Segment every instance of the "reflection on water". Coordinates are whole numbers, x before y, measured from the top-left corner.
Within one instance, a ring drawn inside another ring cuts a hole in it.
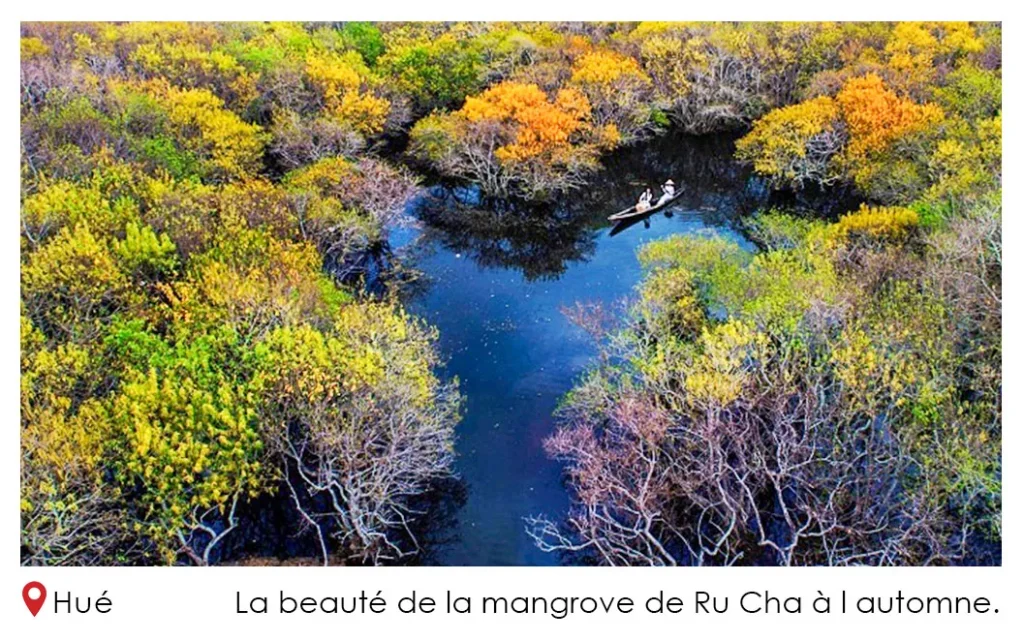
[[[554,279],[564,272],[568,264],[584,259],[593,252],[595,246],[593,230],[585,221],[567,211],[548,206],[531,206],[512,202],[480,202],[477,193],[469,189],[457,190],[437,188],[418,202],[416,214],[425,224],[425,236],[419,246],[429,247],[435,244],[449,251],[467,255],[477,264],[484,267],[517,269],[529,280]]]
[[[657,193],[659,184],[671,177],[685,193],[671,211],[690,211],[719,222],[768,204],[771,196],[761,181],[751,178],[748,171],[732,160],[733,144],[729,138],[663,137],[642,146],[623,150],[604,160],[604,169],[594,177],[588,188],[574,192],[553,203],[535,203],[482,197],[474,187],[436,187],[412,205],[411,214],[426,224],[422,248],[434,245],[466,256],[483,267],[518,269],[528,280],[556,279],[573,263],[588,260],[595,250],[598,231],[608,226],[607,216],[632,205],[647,186]]]
[[[557,564],[560,558],[537,550],[526,535],[523,520],[527,515],[564,513],[569,501],[561,482],[560,465],[546,457],[541,443],[553,430],[552,414],[561,398],[584,371],[595,352],[586,337],[559,312],[578,302],[599,302],[611,307],[630,295],[642,276],[635,252],[643,243],[672,234],[713,230],[749,245],[730,227],[730,220],[779,199],[732,160],[732,140],[721,138],[668,138],[612,155],[589,188],[547,205],[483,199],[471,188],[435,188],[411,206],[411,212],[424,223],[422,229],[391,240],[427,282],[409,302],[411,309],[439,328],[447,376],[457,376],[466,399],[465,417],[458,429],[457,470],[468,491],[464,506],[456,512],[450,536],[441,536],[425,562],[456,565]],[[656,187],[671,176],[686,192],[665,216],[661,213],[612,230],[606,216],[630,205],[645,187]]]

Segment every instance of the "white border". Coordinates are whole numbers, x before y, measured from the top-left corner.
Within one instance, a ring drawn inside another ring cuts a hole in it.
[[[522,638],[528,635],[608,638],[657,634],[669,638],[835,639],[896,638],[1007,638],[1020,627],[1022,607],[1014,590],[1021,566],[1021,485],[1015,464],[1020,462],[1021,374],[1022,345],[1015,331],[1004,336],[1004,514],[1004,564],[1002,568],[798,569],[762,568],[702,569],[504,568],[154,568],[22,569],[15,551],[19,544],[19,326],[19,225],[18,24],[23,20],[193,19],[197,20],[308,19],[337,17],[372,20],[509,19],[554,20],[571,19],[835,20],[967,19],[1003,21],[1004,103],[1010,106],[1004,119],[1004,176],[1018,176],[1021,143],[1019,78],[1022,65],[1016,19],[1007,2],[890,2],[864,0],[846,5],[803,1],[784,4],[738,0],[728,3],[649,2],[645,3],[521,0],[510,3],[393,1],[385,3],[221,2],[182,0],[173,3],[77,2],[53,0],[43,3],[8,3],[3,9],[3,84],[0,181],[6,206],[0,243],[0,299],[6,302],[0,321],[0,405],[4,417],[0,439],[0,618],[12,639],[209,638],[223,637],[291,639],[312,633],[332,638]],[[640,607],[633,615],[576,615],[560,621],[545,616],[399,615],[393,602],[412,590],[442,598],[446,590],[473,595],[632,596]],[[890,595],[902,589],[905,594],[989,596],[1001,613],[969,616],[817,615],[808,607],[817,590],[833,595],[843,589],[855,595]],[[661,590],[688,599],[697,589],[737,599],[745,590],[766,590],[774,594],[804,596],[804,615],[744,615],[735,609],[726,615],[644,615],[642,599]],[[389,602],[388,615],[234,615],[234,590],[273,597],[280,588],[297,595],[338,596],[382,590]],[[106,589],[114,602],[114,613],[54,616],[49,606],[34,620],[21,603],[21,586],[38,579],[54,590],[95,597]],[[1013,250],[1006,255],[1004,326],[1020,327],[1022,264]],[[1019,188],[1013,179],[1004,190],[1006,247],[1018,247],[1022,223]]]

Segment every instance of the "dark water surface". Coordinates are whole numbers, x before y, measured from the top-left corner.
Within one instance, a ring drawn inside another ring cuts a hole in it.
[[[524,516],[546,514],[560,519],[569,505],[559,463],[546,457],[542,442],[554,429],[552,414],[560,399],[589,366],[595,350],[585,334],[559,311],[577,302],[601,302],[610,307],[632,295],[642,275],[635,253],[641,244],[670,235],[714,231],[746,243],[729,224],[732,219],[767,204],[770,197],[763,185],[732,161],[732,142],[727,139],[670,138],[619,153],[605,161],[605,169],[585,192],[556,205],[534,206],[505,202],[481,202],[472,189],[435,188],[412,206],[411,212],[424,222],[421,230],[399,234],[393,241],[407,262],[423,274],[422,289],[409,300],[410,309],[439,329],[446,376],[458,376],[466,401],[464,417],[457,430],[457,471],[468,491],[450,537],[428,556],[429,562],[450,565],[547,565],[561,562],[558,556],[539,551],[525,532]],[[667,217],[661,213],[612,234],[605,217],[631,204],[647,184],[657,191],[657,184],[671,176],[686,192]]]

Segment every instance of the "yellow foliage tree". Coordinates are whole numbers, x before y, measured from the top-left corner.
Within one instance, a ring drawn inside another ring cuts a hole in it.
[[[756,172],[772,176],[775,180],[798,185],[810,180],[826,184],[838,177],[839,173],[831,161],[843,142],[840,134],[837,130],[840,123],[840,110],[836,100],[823,96],[802,103],[774,110],[755,122],[751,132],[737,142],[737,157],[752,162]]]
[[[238,502],[263,492],[264,469],[260,460],[262,445],[255,423],[255,396],[249,387],[235,383],[221,373],[199,369],[191,363],[174,364],[145,372],[131,372],[112,404],[112,420],[119,445],[117,473],[122,484],[142,487],[135,530],[151,539],[167,563],[174,563],[182,549],[197,563],[208,564],[221,533],[211,527],[210,522],[226,517],[228,528],[234,528]],[[202,544],[192,541],[201,532]]]
[[[224,107],[224,101],[207,89],[183,89],[172,85],[164,79],[155,79],[146,82],[127,86],[126,90],[140,90],[155,100],[166,112],[169,123],[177,140],[200,159],[205,175],[216,181],[225,181],[240,178],[257,172],[260,168],[266,137],[260,126],[243,121],[239,116]]]
[[[369,89],[369,72],[359,54],[353,51],[341,54],[311,50],[306,56],[304,72],[307,78],[320,94],[325,106],[335,120],[366,136],[378,134],[382,131],[391,106],[387,99],[375,96]]]
[[[612,148],[622,142],[631,142],[641,136],[650,125],[652,111],[649,98],[652,87],[652,80],[642,69],[636,59],[608,50],[594,50],[579,57],[573,64],[570,85],[580,90],[588,99],[592,107],[592,121],[602,135],[602,143]]]
[[[917,212],[905,207],[872,207],[862,203],[858,211],[842,216],[838,222],[831,226],[829,232],[834,240],[843,241],[858,236],[881,240],[900,241],[906,240],[917,227],[919,219]]]
[[[250,73],[231,54],[218,50],[210,50],[195,42],[146,42],[139,45],[129,57],[145,77],[161,77],[179,86],[210,89],[237,111],[243,111],[248,104],[257,97],[256,77]]]
[[[889,67],[898,72],[910,88],[917,89],[932,81],[940,65],[950,65],[958,58],[968,54],[980,52],[983,48],[983,43],[969,23],[963,22],[926,23],[921,22],[900,22],[895,24],[885,47]]]
[[[89,339],[101,330],[102,319],[114,312],[128,286],[128,280],[118,268],[115,257],[106,242],[93,234],[87,223],[81,222],[72,229],[65,227],[50,241],[31,255],[22,272],[22,296],[29,314],[48,334],[65,338]]]

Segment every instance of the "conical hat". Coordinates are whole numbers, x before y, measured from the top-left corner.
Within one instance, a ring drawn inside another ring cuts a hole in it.
[[[666,185],[674,185],[675,183],[670,179],[665,182]]]

